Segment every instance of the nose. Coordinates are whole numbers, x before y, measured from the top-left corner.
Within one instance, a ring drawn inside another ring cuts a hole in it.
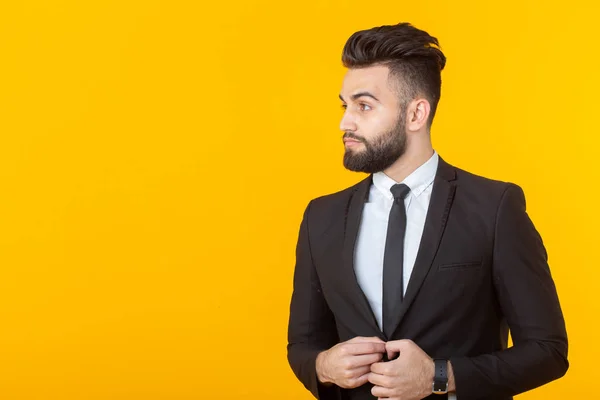
[[[340,122],[340,130],[345,131],[343,132],[349,131],[354,132],[358,129],[357,128],[356,124],[352,115],[350,112],[346,111],[343,116]]]

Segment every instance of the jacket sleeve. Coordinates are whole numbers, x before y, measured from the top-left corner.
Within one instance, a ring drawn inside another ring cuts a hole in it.
[[[499,396],[512,396],[538,387],[563,376],[569,367],[567,358],[568,344],[566,328],[555,286],[547,261],[547,253],[540,236],[526,212],[525,197],[521,187],[511,183],[502,195],[496,217],[493,257],[493,277],[498,300],[509,327],[514,346],[498,352],[471,357],[460,357],[450,358],[454,372],[458,400],[471,400]]]
[[[317,355],[322,351],[330,348],[338,342],[338,337],[334,317],[323,296],[320,283],[312,259],[308,224],[311,201],[305,210],[300,227],[298,240],[296,248],[296,259],[293,282],[288,329],[287,359],[294,373],[304,386],[312,393],[315,398],[323,400],[332,400],[340,398],[340,388],[334,385],[325,386],[318,381],[315,364]]]

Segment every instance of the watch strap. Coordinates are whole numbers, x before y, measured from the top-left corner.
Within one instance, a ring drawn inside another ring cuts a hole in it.
[[[444,359],[434,359],[435,369],[433,388],[432,392],[435,394],[446,394],[448,391],[448,379],[447,366],[448,360]]]

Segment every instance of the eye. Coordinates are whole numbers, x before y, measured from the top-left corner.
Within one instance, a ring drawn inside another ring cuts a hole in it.
[[[368,104],[364,103],[360,103],[359,106],[360,106],[360,110],[362,111],[366,111],[371,110],[371,108]]]
[[[346,110],[347,106],[346,104],[342,104],[341,107],[343,110]]]

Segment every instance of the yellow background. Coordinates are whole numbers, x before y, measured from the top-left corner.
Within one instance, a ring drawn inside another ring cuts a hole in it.
[[[598,152],[600,148],[596,118],[600,90],[597,22],[598,8],[580,0],[559,2],[507,0],[501,2],[307,1],[82,1],[3,1],[0,13],[0,399],[310,399],[309,394],[294,377],[286,362],[286,330],[297,231],[304,208],[311,198],[346,187],[363,177],[343,169],[338,95],[344,71],[340,63],[341,46],[353,31],[407,20],[437,36],[448,58],[439,111],[433,126],[434,146],[447,161],[476,173],[518,183],[526,190],[529,211],[545,241],[568,325],[571,368],[565,378],[521,397],[525,399],[568,399],[597,395],[598,331],[600,304],[598,297]]]

